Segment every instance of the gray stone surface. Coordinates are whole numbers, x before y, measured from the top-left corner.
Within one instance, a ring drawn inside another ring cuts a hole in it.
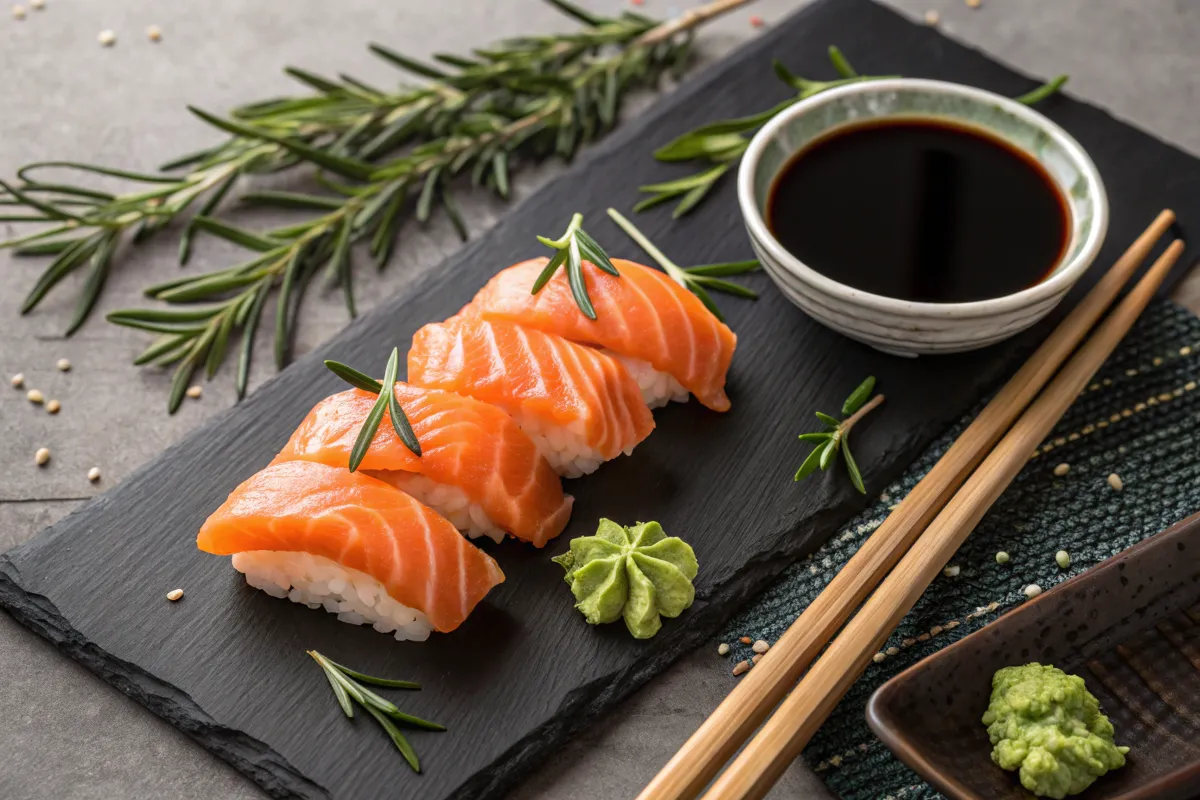
[[[45,11],[29,11],[24,22],[0,16],[0,175],[10,176],[20,164],[37,159],[70,158],[147,169],[172,156],[213,141],[212,132],[181,109],[186,102],[215,110],[295,88],[278,70],[284,63],[385,82],[395,76],[365,52],[366,41],[378,40],[415,55],[465,49],[504,35],[563,26],[562,18],[536,0],[451,0],[441,3],[291,0],[163,4],[146,0],[47,0]],[[22,542],[148,460],[233,399],[228,369],[171,419],[163,412],[167,376],[128,365],[145,341],[139,334],[94,320],[69,341],[59,336],[71,310],[76,286],[68,284],[28,318],[17,317],[19,300],[45,264],[0,257],[0,377],[23,371],[29,384],[62,401],[63,411],[53,418],[4,385],[0,395],[0,550]],[[248,798],[262,796],[249,782],[2,614],[0,619],[0,798]],[[988,0],[975,12],[958,0],[889,0],[915,16],[937,8],[943,30],[1033,74],[1071,73],[1071,91],[1195,153],[1200,153],[1200,5],[1187,0]],[[593,733],[574,741],[515,793],[519,797],[617,798],[633,796],[733,685],[714,653],[702,649],[657,680]],[[443,222],[424,232],[409,232],[391,268],[379,276],[365,269],[359,284],[360,308],[439,262],[458,242]],[[124,259],[101,303],[100,312],[136,304],[141,286],[174,275],[173,244],[166,237]],[[712,60],[753,35],[749,14],[776,20],[799,3],[765,0],[712,26],[703,36],[703,57]],[[301,353],[346,323],[340,297],[313,291],[307,296],[296,349]],[[773,797],[813,797],[821,789],[798,767],[778,787]],[[464,203],[472,230],[483,230],[505,210],[498,202]],[[225,264],[233,252],[208,239],[199,250],[192,270]],[[516,195],[527,196],[555,172],[552,166],[521,176]],[[647,0],[646,12],[662,15],[694,3]],[[1192,280],[1178,296],[1193,309],[1200,308],[1200,281]],[[266,349],[261,347],[252,385],[270,376]],[[114,49],[99,48],[95,35],[106,27],[118,32]],[[32,453],[43,445],[53,450],[49,468],[36,469]],[[143,34],[150,23],[163,27],[164,41],[152,45]],[[93,487],[84,476],[90,466],[100,466],[105,477]],[[59,373],[53,363],[64,355],[73,361],[71,373]],[[619,0],[592,0],[592,8],[619,9]]]

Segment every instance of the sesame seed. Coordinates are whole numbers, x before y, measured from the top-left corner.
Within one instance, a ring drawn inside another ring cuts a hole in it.
[[[203,390],[202,386],[198,385],[191,385],[186,391],[186,395],[190,398],[197,399],[201,397]]]
[[[35,454],[35,463],[39,466],[43,466],[49,462],[51,454],[49,448],[43,447],[37,450]]]
[[[934,625],[930,630],[931,636],[936,636],[943,632],[944,628],[939,625]]]
[[[1055,556],[1055,560],[1060,568],[1065,569],[1069,567],[1071,563],[1070,555],[1064,550],[1059,550]]]
[[[1179,356],[1187,356],[1191,354],[1192,350],[1189,346],[1185,346],[1179,349]]]
[[[1159,400],[1163,402],[1167,402],[1172,399],[1172,395],[1169,393],[1163,393],[1158,396]]]
[[[742,636],[737,640],[742,644],[747,645],[752,644],[752,639],[748,636]]]
[[[722,656],[727,655],[730,651],[730,645],[727,643],[720,643],[717,649],[718,655]]]
[[[1196,389],[1197,385],[1195,381],[1189,381],[1184,387],[1185,391],[1192,391]]]
[[[981,8],[982,0],[965,0],[965,4],[970,8],[975,9]]]
[[[61,406],[60,402],[55,399],[52,399],[47,402],[46,407],[46,411],[51,414],[57,414],[61,410]]]
[[[753,652],[760,654],[767,652],[771,646],[764,640],[758,640],[753,643],[752,648]]]
[[[732,670],[732,675],[737,676],[741,675],[748,671],[751,666],[751,662],[747,660],[743,660],[735,665]]]
[[[940,21],[940,15],[937,10],[930,9],[924,13],[924,21],[927,25],[936,26]]]
[[[12,376],[10,380],[11,385],[15,388],[21,388],[24,384],[24,375],[21,373],[17,373]]]
[[[1153,366],[1161,366],[1163,363],[1163,359],[1160,357],[1155,357],[1152,361]]]
[[[946,630],[951,630],[958,627],[960,623],[956,620],[952,620],[947,622],[944,626]]]
[[[182,589],[177,588],[168,592],[166,596],[168,600],[173,601],[171,602],[177,601],[182,598],[184,593]]]
[[[99,33],[97,39],[100,45],[106,47],[110,47],[114,45],[116,41],[116,34],[111,30],[106,29]]]
[[[751,660],[752,664],[758,664],[761,659],[762,659],[763,655],[761,652],[752,656]]]
[[[996,611],[999,607],[999,603],[995,601],[991,601],[987,606],[985,610],[988,612],[992,612]]]
[[[69,371],[71,368],[71,362],[66,358],[61,358],[57,360],[56,365],[57,369],[61,371]]]
[[[1066,463],[1060,463],[1054,468],[1053,473],[1056,476],[1061,477],[1067,475],[1070,469],[1070,465]]]
[[[1065,437],[1057,437],[1053,443],[1056,446],[1062,446],[1066,444],[1066,440]]]
[[[44,395],[40,390],[32,389],[27,392],[27,398],[31,403],[38,404],[42,404],[45,399]]]
[[[159,42],[162,38],[162,31],[160,27],[156,25],[150,25],[146,30],[146,35],[149,40],[153,42]]]
[[[87,478],[89,481],[94,483],[99,481],[101,477],[101,470],[97,467],[92,467],[87,474]]]
[[[900,650],[894,646],[889,646],[885,652],[887,656],[895,656],[899,654]]]
[[[996,563],[1002,565],[1008,563],[1010,560],[1010,556],[1007,552],[1001,551],[996,553],[995,557]]]
[[[12,15],[15,19],[19,20],[23,20],[26,16],[26,12],[24,7],[20,5],[14,5],[12,8]]]
[[[917,642],[923,642],[928,641],[931,637],[929,633],[921,633],[917,638]]]
[[[961,571],[961,567],[957,565],[951,565],[943,568],[943,574],[947,577],[957,577]]]
[[[916,639],[910,638],[905,638],[901,643],[902,648],[907,648],[916,644]]]
[[[1042,593],[1042,588],[1037,584],[1030,584],[1024,588],[1023,592],[1027,598],[1031,599],[1038,596]]]
[[[1124,374],[1128,377],[1135,377],[1139,372],[1135,369],[1126,369]]]
[[[1123,490],[1123,482],[1119,475],[1112,473],[1107,478],[1108,485],[1114,490],[1119,492]]]
[[[45,0],[30,0],[30,5],[33,9],[38,10],[42,10],[45,5]]]
[[[885,661],[887,656],[882,652],[877,652],[873,657],[873,661],[877,664]]]

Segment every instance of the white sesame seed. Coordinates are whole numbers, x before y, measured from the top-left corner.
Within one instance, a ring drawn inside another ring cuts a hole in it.
[[[1059,550],[1055,556],[1055,560],[1060,568],[1065,569],[1069,567],[1071,563],[1070,555],[1064,550]]]
[[[45,5],[45,0],[30,0],[29,4],[32,8],[36,10],[40,10],[44,9]]]
[[[23,20],[26,16],[26,12],[24,7],[20,5],[14,5],[12,8],[12,15],[15,19],[19,20]]]
[[[943,632],[944,628],[939,625],[935,625],[930,629],[930,633],[932,636],[936,636]]]
[[[203,387],[199,385],[191,385],[186,391],[186,395],[190,398],[197,399],[201,397],[203,391]]]
[[[1179,349],[1179,355],[1186,356],[1190,355],[1192,351],[1191,347],[1185,346]]]
[[[750,661],[744,660],[735,665],[732,670],[732,675],[737,676],[742,675],[750,669],[751,665]]]
[[[1053,473],[1056,476],[1061,477],[1067,475],[1070,469],[1070,465],[1066,463],[1060,463],[1054,468]]]
[[[159,42],[162,38],[162,31],[160,27],[156,25],[150,25],[146,30],[146,34],[148,39],[153,42]]]
[[[999,603],[995,601],[991,601],[987,606],[985,610],[990,613],[996,611],[999,607]]]
[[[1010,556],[1007,552],[1001,551],[996,553],[995,558],[996,562],[1002,565],[1008,563],[1010,560]]]
[[[752,645],[753,652],[760,654],[767,652],[771,646],[766,641],[761,639],[756,641]]]
[[[57,399],[52,399],[47,402],[46,407],[46,411],[51,414],[57,414],[61,409],[61,404]]]
[[[970,8],[975,9],[979,9],[982,3],[982,0],[965,0],[966,5]]]
[[[885,654],[888,656],[893,656],[898,655],[900,651],[898,647],[891,646],[886,649]]]
[[[931,9],[924,13],[924,20],[927,25],[936,26],[940,20],[940,15],[938,11]]]
[[[758,664],[761,659],[762,659],[763,655],[762,653],[758,653],[753,655],[751,659],[752,664]]]
[[[958,627],[960,623],[956,620],[950,620],[944,626],[946,630],[951,630]]]
[[[97,39],[100,44],[105,47],[110,47],[116,43],[116,34],[111,30],[107,29],[99,32]]]
[[[957,565],[951,565],[943,568],[943,574],[947,577],[957,577],[961,571],[961,567]]]
[[[88,470],[87,477],[89,481],[94,483],[99,481],[101,477],[101,470],[97,467],[93,467]]]
[[[718,654],[722,656],[727,655],[730,651],[730,645],[727,643],[720,643],[718,647]]]
[[[166,598],[173,602],[178,600],[182,598],[184,593],[182,589],[174,589],[167,593]]]
[[[10,380],[11,385],[15,388],[21,388],[24,384],[24,377],[23,373],[17,373],[12,376]]]
[[[1112,473],[1107,478],[1107,483],[1113,490],[1118,492],[1123,490],[1123,482],[1119,475]]]
[[[43,466],[49,462],[51,454],[49,448],[42,447],[37,450],[35,454],[35,463],[39,466]]]
[[[56,367],[61,371],[69,371],[71,368],[71,362],[66,358],[59,358],[56,363]]]
[[[32,389],[27,392],[27,398],[31,403],[38,404],[42,404],[45,399],[44,395],[39,389]]]
[[[923,633],[917,636],[917,642],[923,642],[928,641],[931,637],[930,633]]]
[[[1042,588],[1037,584],[1030,584],[1024,588],[1023,592],[1027,598],[1031,599],[1038,596],[1042,593]]]

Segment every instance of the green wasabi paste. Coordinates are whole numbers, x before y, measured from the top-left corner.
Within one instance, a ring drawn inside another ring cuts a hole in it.
[[[631,634],[640,640],[652,637],[660,630],[662,615],[673,619],[693,604],[695,592],[692,582],[698,572],[698,564],[692,548],[677,537],[667,537],[659,523],[651,522],[625,527],[607,519],[601,519],[596,535],[572,539],[569,552],[551,559],[566,569],[565,580],[571,587],[578,608],[589,624],[611,623],[622,617]]]
[[[1031,664],[999,669],[993,677],[990,704],[982,719],[993,745],[992,760],[1005,770],[1019,770],[1020,781],[1025,788],[1039,796],[1060,799],[1083,791],[1101,776],[1124,765],[1129,748],[1114,745],[1114,726],[1099,710],[1098,700],[1087,690],[1083,679],[1050,666]]]

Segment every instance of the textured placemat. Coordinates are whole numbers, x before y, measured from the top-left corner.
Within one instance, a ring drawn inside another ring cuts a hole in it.
[[[974,631],[1024,600],[1023,588],[1033,583],[1049,588],[1200,510],[1200,459],[1197,455],[1200,414],[1200,319],[1177,305],[1163,301],[1153,304],[1029,462],[889,640],[880,662],[871,665],[812,741],[803,756],[829,787],[847,800],[871,798],[935,798],[941,796],[901,763],[870,732],[864,720],[865,703],[878,686],[924,657]],[[721,640],[734,644],[726,668],[753,654],[735,640],[742,635],[774,641],[924,475],[971,420],[969,415],[941,437],[870,507],[804,561],[799,562],[730,624]],[[809,429],[809,411],[797,409],[797,432]],[[1054,556],[1060,548],[1070,554],[1071,566],[1060,570]],[[999,566],[994,557],[999,550],[1010,554],[1011,562]],[[845,480],[840,469],[816,480]],[[1109,474],[1119,475],[1121,491],[1109,484]],[[797,465],[805,453],[804,443],[797,442]],[[1054,474],[1059,464],[1070,465],[1066,475]],[[884,392],[903,392],[903,387],[879,387]]]

